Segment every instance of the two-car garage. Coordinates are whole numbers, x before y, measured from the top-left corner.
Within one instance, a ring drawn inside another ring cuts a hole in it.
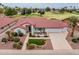
[[[46,28],[45,31],[48,32],[66,32],[67,31],[67,27],[63,28]]]

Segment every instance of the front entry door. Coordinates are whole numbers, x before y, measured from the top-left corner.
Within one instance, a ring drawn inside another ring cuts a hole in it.
[[[28,25],[26,27],[26,32],[31,32],[31,27],[32,26]]]
[[[28,26],[28,31],[31,32],[31,26]]]

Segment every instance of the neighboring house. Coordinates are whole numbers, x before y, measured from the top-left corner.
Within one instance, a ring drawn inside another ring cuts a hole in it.
[[[8,17],[0,17],[0,33],[4,32],[4,31],[13,26],[16,22],[17,21],[12,18]]]
[[[56,33],[60,32],[64,32],[67,31],[67,25],[68,27],[67,23],[64,22],[59,20],[50,20],[45,18],[41,18],[37,17],[39,18],[27,18],[21,19],[21,20],[17,22],[16,26],[16,30],[18,28],[25,29],[25,31],[31,33],[33,35],[36,33],[46,33],[44,32],[48,33],[51,32],[49,33],[54,32],[58,32]]]

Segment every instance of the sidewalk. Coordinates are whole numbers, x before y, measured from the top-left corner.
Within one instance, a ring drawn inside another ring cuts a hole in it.
[[[26,43],[28,42],[29,38],[29,32],[26,37],[23,45],[22,50],[26,50]]]

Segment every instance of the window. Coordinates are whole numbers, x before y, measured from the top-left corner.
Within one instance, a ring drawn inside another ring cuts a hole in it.
[[[44,29],[45,28],[35,28],[35,31],[42,31],[43,33]]]

